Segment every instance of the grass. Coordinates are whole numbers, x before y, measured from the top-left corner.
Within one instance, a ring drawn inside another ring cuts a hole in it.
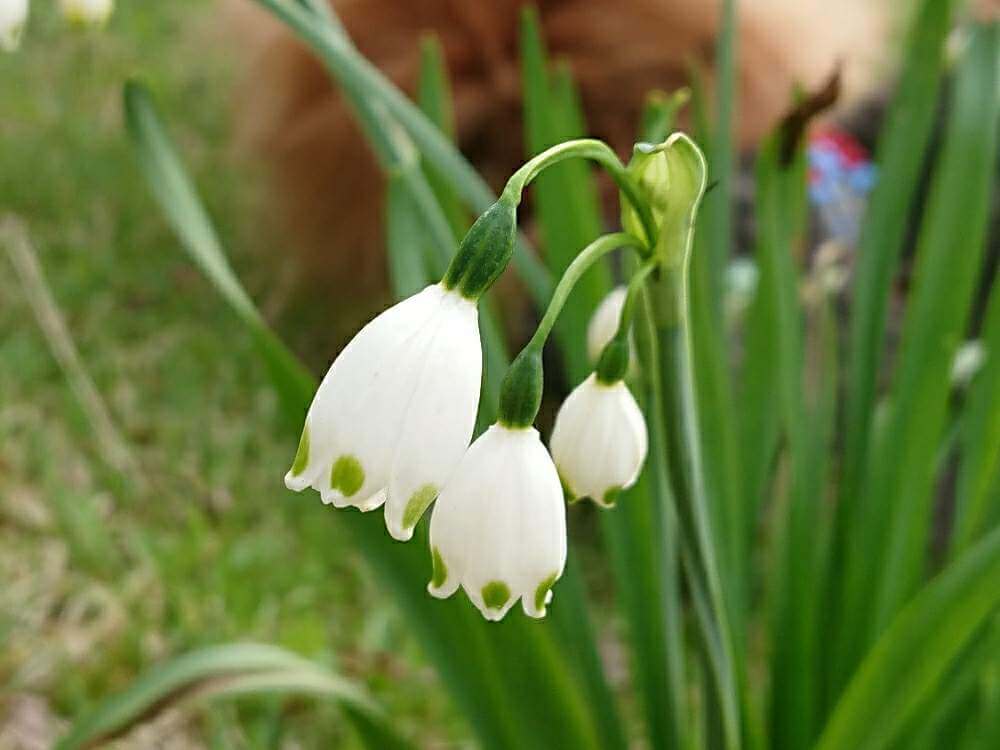
[[[379,700],[416,721],[427,715],[448,732],[438,691],[412,689],[435,680],[414,653],[404,624],[358,567],[337,524],[309,525],[296,509],[312,500],[285,492],[280,475],[295,449],[280,437],[278,405],[248,334],[185,259],[143,185],[121,123],[120,90],[124,78],[140,69],[172,111],[187,114],[171,123],[248,289],[264,310],[278,310],[279,326],[316,331],[323,311],[302,312],[306,305],[282,307],[273,280],[289,273],[273,251],[277,239],[245,220],[260,199],[252,186],[261,184],[255,165],[232,153],[230,88],[235,72],[225,46],[211,44],[213,3],[196,0],[121,5],[105,33],[70,31],[47,5],[36,5],[20,53],[0,58],[0,206],[24,220],[44,274],[80,355],[145,476],[146,491],[110,469],[33,316],[31,304],[5,254],[0,255],[0,580],[0,743],[19,718],[15,696],[40,696],[54,728],[163,657],[203,644],[250,638],[282,645],[337,666],[347,675],[362,675]],[[193,734],[253,745],[255,733],[278,732],[277,705],[258,700],[240,717],[232,708],[195,716]],[[333,709],[322,708],[297,738],[309,746],[344,739]],[[331,344],[292,334],[295,343],[325,353]],[[321,365],[327,354],[308,359]]]

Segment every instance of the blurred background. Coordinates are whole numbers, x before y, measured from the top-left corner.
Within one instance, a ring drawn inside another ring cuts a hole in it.
[[[295,449],[249,335],[183,255],[142,182],[122,126],[121,85],[136,74],[152,86],[242,281],[272,326],[320,374],[348,335],[390,299],[382,250],[381,181],[347,111],[312,58],[247,1],[175,0],[167,2],[120,2],[105,28],[70,28],[53,2],[34,2],[19,51],[0,55],[0,366],[0,748],[47,748],[72,718],[161,658],[204,644],[243,639],[275,643],[334,665],[362,682],[428,746],[450,746],[464,735],[401,618],[356,559],[335,520],[308,494],[293,497],[280,482]],[[782,115],[793,83],[815,89],[840,65],[843,92],[830,117],[864,148],[876,128],[908,2],[745,2],[739,40],[739,142],[747,154]],[[454,77],[458,137],[463,150],[496,186],[522,161],[516,3],[354,1],[337,4],[359,48],[403,87],[413,91],[422,34],[436,31]],[[627,155],[646,91],[681,86],[697,68],[710,84],[717,7],[695,0],[567,0],[540,4],[541,19],[553,57],[565,60],[578,80],[591,129]],[[348,741],[332,709],[316,703],[256,699],[199,710],[170,711],[121,740],[121,747],[334,746]],[[573,518],[590,589],[599,596],[611,586],[594,549],[589,509]],[[619,624],[609,610],[597,624],[612,678],[622,683]],[[507,327],[522,336],[519,289],[510,287]],[[299,711],[311,719],[289,723],[280,718]]]

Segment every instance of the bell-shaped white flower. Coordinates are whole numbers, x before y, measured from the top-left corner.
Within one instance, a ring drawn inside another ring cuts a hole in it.
[[[564,488],[571,499],[587,497],[606,507],[613,505],[618,494],[634,484],[641,470],[648,448],[647,430],[642,413],[632,394],[622,380],[611,383],[602,382],[596,374],[592,374],[572,391],[559,410],[550,442],[550,448]]]
[[[400,541],[409,539],[418,520],[456,468],[471,439],[478,407],[482,362],[476,302],[438,284],[427,288],[387,310],[366,325],[337,357],[318,389],[307,416],[298,452],[284,482],[295,492],[311,486],[320,491],[323,501],[339,507],[354,506],[366,512],[385,504],[385,522],[391,535]]]
[[[512,428],[496,423],[474,442],[435,504],[429,529],[434,574],[427,590],[436,597],[446,598],[461,585],[478,609],[488,620],[500,620],[519,598],[527,616],[544,617],[553,585],[563,572],[567,550],[565,507],[556,469],[533,427]]]
[[[113,11],[114,0],[61,0],[61,7],[64,18],[71,23],[83,25],[102,25],[106,23]]]
[[[607,344],[611,341],[618,329],[622,311],[627,295],[627,288],[623,286],[618,286],[605,296],[593,314],[587,328],[587,352],[592,362],[596,362]]]
[[[0,0],[0,50],[11,52],[18,48],[22,31],[27,21],[29,10],[28,0]]]

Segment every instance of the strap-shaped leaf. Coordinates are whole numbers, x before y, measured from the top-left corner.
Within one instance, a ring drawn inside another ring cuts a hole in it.
[[[840,750],[844,748],[871,750],[889,747],[914,711],[940,687],[941,679],[971,638],[1000,604],[1000,529],[995,529],[945,570],[901,611],[864,660],[833,712],[819,740],[816,750]]]
[[[57,746],[57,750],[72,750],[98,746],[124,734],[136,725],[152,718],[161,711],[182,701],[206,699],[212,697],[269,693],[306,694],[336,700],[350,710],[350,715],[357,718],[367,732],[377,731],[385,738],[393,738],[394,746],[402,748],[411,746],[397,735],[384,716],[361,687],[317,664],[278,647],[260,644],[244,643],[208,647],[178,657],[150,669],[122,692],[108,698],[89,714],[76,723]],[[369,744],[373,749],[381,745]]]

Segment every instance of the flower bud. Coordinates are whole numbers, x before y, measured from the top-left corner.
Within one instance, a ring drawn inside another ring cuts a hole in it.
[[[658,227],[663,224],[663,219],[668,207],[670,178],[666,152],[648,144],[637,144],[633,157],[627,168],[627,173],[636,183],[644,198],[648,201],[654,222]],[[622,200],[621,221],[624,230],[635,236],[650,242],[637,213],[629,200]]]
[[[647,453],[648,441],[645,421],[636,401],[622,380],[612,383],[602,382],[594,373],[573,390],[559,410],[550,442],[551,452],[569,501],[588,497],[604,507],[611,507],[621,491],[632,486],[638,478]]]
[[[587,351],[592,362],[596,363],[600,357],[605,347],[615,335],[618,329],[622,310],[624,306],[628,289],[624,286],[618,286],[605,296],[596,309],[588,325],[587,332]]]
[[[661,144],[640,143],[635,145],[633,157],[628,167],[628,172],[648,204],[658,233],[654,253],[665,266],[679,266],[683,260],[690,228],[694,225],[696,213],[706,186],[707,166],[703,155],[698,147],[687,135],[678,132],[671,135]],[[633,207],[622,197],[622,224],[626,231],[640,238],[649,240]]]
[[[464,297],[475,300],[488,290],[505,269],[513,253],[517,228],[516,203],[506,197],[502,197],[476,220],[463,239],[442,281],[445,288],[457,290]]]
[[[533,349],[525,349],[513,361],[501,385],[498,419],[500,423],[510,427],[531,427],[540,407],[543,387],[543,370],[541,354]]]
[[[0,0],[0,50],[11,52],[18,48],[22,32],[27,20],[29,12],[28,0]]]

